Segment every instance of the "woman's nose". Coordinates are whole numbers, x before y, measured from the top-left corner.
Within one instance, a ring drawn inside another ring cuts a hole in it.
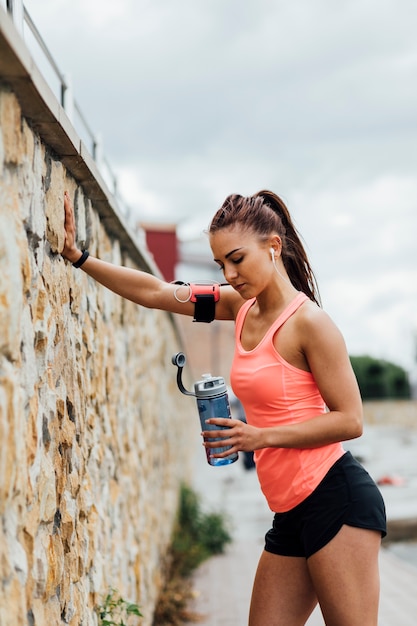
[[[234,266],[230,265],[226,265],[223,271],[225,279],[229,282],[238,275],[237,269]]]

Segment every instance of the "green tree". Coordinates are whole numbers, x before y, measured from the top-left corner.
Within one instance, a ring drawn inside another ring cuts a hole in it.
[[[411,388],[408,373],[401,367],[391,362],[380,359],[376,359],[367,355],[361,356],[351,356],[350,359],[358,382],[363,400],[372,399],[407,399],[411,397]]]

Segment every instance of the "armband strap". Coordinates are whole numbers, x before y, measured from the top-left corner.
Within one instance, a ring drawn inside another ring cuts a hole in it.
[[[194,313],[194,317],[193,321],[198,322],[204,322],[209,323],[213,321],[215,317],[215,305],[220,297],[220,285],[217,283],[211,283],[207,284],[201,283],[190,283],[191,294],[190,301],[195,303]]]

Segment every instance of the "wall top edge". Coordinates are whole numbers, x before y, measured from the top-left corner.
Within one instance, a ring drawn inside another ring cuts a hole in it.
[[[110,235],[119,239],[121,247],[141,269],[159,275],[159,270],[146,250],[141,248],[117,207],[115,200],[106,185],[92,157],[78,135],[67,115],[43,77],[33,60],[24,41],[16,29],[10,16],[0,6],[0,81],[9,86],[15,94],[19,102],[23,115],[45,143],[54,151],[74,178],[83,188],[94,189],[93,204]]]

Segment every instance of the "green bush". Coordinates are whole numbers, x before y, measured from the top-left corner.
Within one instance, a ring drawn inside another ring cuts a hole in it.
[[[362,356],[351,356],[350,360],[357,379],[361,394],[363,400],[374,399],[407,399],[411,397],[411,388],[407,372],[399,366],[387,361],[380,359],[376,359],[366,355]]]
[[[225,516],[218,512],[206,513],[202,512],[199,496],[188,486],[183,484],[181,487],[177,519],[174,530],[171,548],[172,571],[183,577],[187,577],[205,560],[211,556],[224,552],[225,547],[231,540],[231,536],[227,528]]]
[[[205,513],[202,509],[199,496],[188,486],[183,484],[180,490],[177,518],[174,529],[170,551],[167,560],[168,565],[167,570],[166,583],[157,603],[154,616],[154,626],[179,626],[185,622],[197,622],[201,616],[192,613],[186,608],[192,597],[192,589],[190,583],[190,576],[198,566],[209,557],[224,552],[225,547],[232,539],[227,526],[227,520],[223,514],[217,512]]]
[[[98,618],[98,622],[99,626],[127,626],[134,623],[131,620],[135,617],[141,617],[142,615],[138,605],[124,600],[115,589],[110,589],[104,599],[102,604],[96,607],[96,611]],[[135,623],[138,623],[136,619]]]

